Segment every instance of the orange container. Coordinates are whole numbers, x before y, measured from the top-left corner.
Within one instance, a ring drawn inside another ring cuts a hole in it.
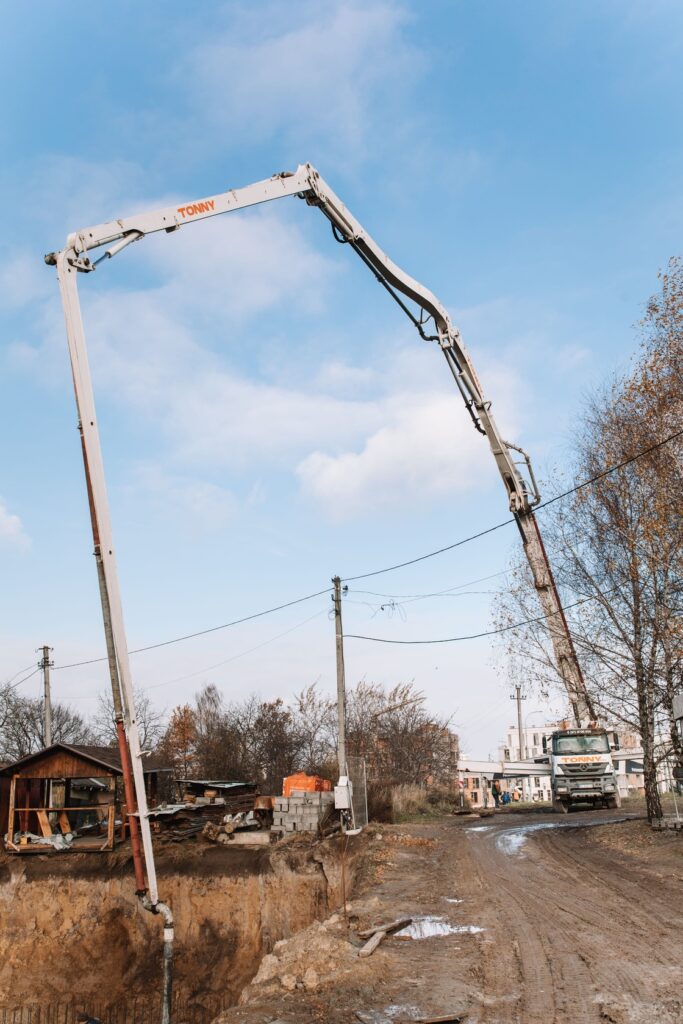
[[[283,781],[283,797],[290,797],[293,791],[316,792],[328,792],[332,790],[332,786],[331,782],[318,776],[308,775],[302,772],[285,778]]]

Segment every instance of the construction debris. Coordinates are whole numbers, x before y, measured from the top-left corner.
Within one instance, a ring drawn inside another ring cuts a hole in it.
[[[369,957],[378,947],[387,935],[387,932],[383,930],[376,930],[373,934],[359,951],[359,957]]]
[[[366,939],[381,931],[387,934],[397,931],[412,924],[412,917],[406,917],[397,919],[387,924],[381,924],[358,932],[360,939]]]
[[[236,814],[226,814],[220,824],[211,821],[207,821],[202,831],[203,837],[210,841],[226,844],[232,840],[236,832],[251,831],[257,831],[262,828],[262,820],[251,809],[248,813],[243,811]]]

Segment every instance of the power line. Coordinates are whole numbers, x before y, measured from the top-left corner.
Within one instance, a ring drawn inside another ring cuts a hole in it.
[[[498,530],[514,522],[516,518],[513,516],[484,530],[478,532],[451,544],[400,563],[395,564],[378,570],[343,578],[342,582],[348,583],[386,573],[421,562],[464,545]],[[660,448],[683,435],[683,428],[638,453],[625,459],[588,479],[541,503],[535,508],[538,511],[586,487],[591,486],[598,481]]]
[[[394,594],[353,589],[348,592],[359,594],[397,600],[420,600],[438,596],[448,595],[457,590],[462,590],[463,588],[487,581],[500,576],[509,574],[519,568],[526,563],[520,563],[520,566],[513,566],[507,569],[479,578],[456,585],[437,592],[422,594]]]
[[[293,600],[230,622],[136,649],[129,651],[130,655],[157,649],[222,630],[237,625],[260,618],[267,615],[299,604],[329,592],[331,588],[327,587],[322,590]],[[106,661],[107,657],[99,657],[70,664],[55,666],[55,670],[59,670],[93,664]]]
[[[551,613],[531,618],[506,626],[495,629],[474,634],[455,637],[424,640],[405,640],[375,637],[345,633],[345,639],[357,639],[389,644],[412,645],[426,645],[450,643],[481,638],[506,632],[528,624],[542,621],[558,613],[556,611]],[[563,606],[567,610],[590,601],[598,600],[597,597],[590,596]]]
[[[131,655],[157,649],[209,634],[256,619],[304,602],[329,592],[330,587],[313,593],[233,621],[129,651]],[[343,578],[342,582],[348,583],[382,574],[415,564],[464,545],[498,530],[515,521],[514,516],[508,519],[451,544],[408,560],[378,570]],[[542,509],[598,481],[658,449],[675,439],[683,435],[683,428],[638,453],[625,459],[611,467],[543,502],[537,508]],[[106,657],[99,657],[65,665],[55,666],[55,670],[79,667],[106,661]],[[460,639],[472,639],[489,635],[499,631],[489,631],[467,637],[447,639],[433,642],[453,642]],[[432,641],[384,641],[379,638],[357,637],[360,638],[395,643],[420,643]],[[415,595],[414,600],[423,597],[436,595]],[[490,576],[501,575],[511,570]]]
[[[1,686],[6,686],[12,682],[17,676],[26,672],[35,664],[33,662],[21,669],[16,672],[5,681]]]
[[[315,619],[328,612],[328,608],[326,607],[320,611],[280,633],[244,651],[238,653],[220,662],[202,669],[174,679],[142,688],[146,691],[186,680],[201,675],[239,659],[264,647],[290,634]]]
[[[580,490],[585,487],[590,486],[609,475],[647,455],[669,443],[679,437],[683,436],[683,428],[638,453],[623,460],[617,464],[599,473],[587,480],[541,503],[537,507],[538,511]]]
[[[514,516],[475,534],[469,536],[451,544],[416,557],[412,559],[370,572],[342,578],[342,582],[346,583],[375,576],[393,571],[397,569],[413,565],[464,545],[498,530],[514,522]]]
[[[34,675],[40,670],[41,666],[37,666],[32,672],[25,676],[17,682],[7,686],[6,689],[14,689],[20,686]]]

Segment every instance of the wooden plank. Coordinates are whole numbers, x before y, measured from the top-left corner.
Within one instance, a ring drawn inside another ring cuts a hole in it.
[[[71,827],[69,819],[65,809],[63,809],[58,812],[58,823],[62,834],[65,835],[73,831]]]
[[[8,839],[7,846],[14,850],[18,850],[13,841],[14,831],[15,802],[16,784],[16,775],[12,777],[9,795],[8,818]]]
[[[47,811],[40,809],[36,809],[35,812],[40,832],[43,837],[50,837],[53,835],[53,831],[49,821]]]
[[[382,931],[387,934],[394,932],[408,926],[412,923],[412,918],[406,917],[397,919],[389,923],[377,925],[365,930],[358,932],[359,937],[363,939],[369,938],[377,932]]]
[[[115,808],[114,804],[109,805],[107,836],[108,842],[108,849],[112,850],[114,846],[115,828]]]
[[[359,951],[359,957],[370,957],[386,936],[386,931],[380,930],[374,933]]]

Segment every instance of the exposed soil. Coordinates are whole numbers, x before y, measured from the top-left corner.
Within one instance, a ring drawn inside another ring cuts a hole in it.
[[[451,1013],[476,1024],[666,1024],[683,1021],[683,993],[680,964],[683,953],[683,836],[652,832],[643,820],[618,820],[620,812],[600,811],[564,816],[530,814],[480,819],[449,819],[439,823],[382,827],[371,844],[373,875],[351,904],[349,931],[341,914],[276,946],[240,999],[242,1004],[222,1015],[221,1024],[277,1022],[398,1022]],[[405,915],[437,920],[420,926],[425,932],[448,932],[418,939],[390,936],[369,959],[358,959],[356,930]]]
[[[0,1006],[43,1005],[77,999],[85,1010],[93,1000],[102,1009],[160,991],[162,920],[142,910],[134,894],[130,851],[123,847],[109,854],[3,855],[0,859]],[[295,837],[274,847],[247,849],[210,845],[195,841],[159,848],[157,859],[160,895],[173,906],[176,928],[174,990],[185,1002],[220,995],[223,1006],[235,1000],[276,942],[329,915],[341,902],[340,840],[317,841]],[[368,839],[360,836],[351,841],[345,857],[346,880],[351,887]]]

